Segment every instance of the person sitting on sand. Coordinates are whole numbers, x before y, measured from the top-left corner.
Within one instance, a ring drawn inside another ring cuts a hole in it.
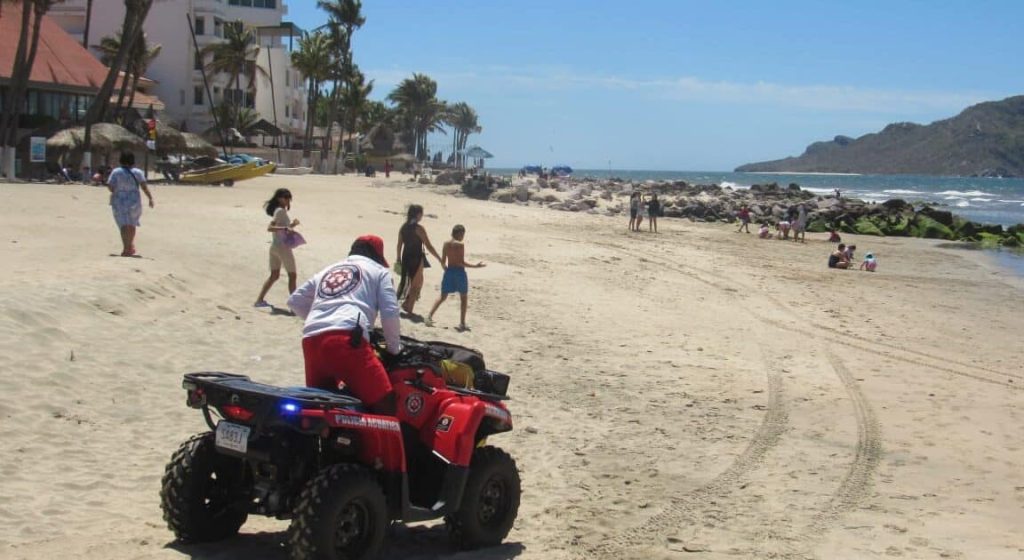
[[[850,261],[846,259],[845,244],[840,243],[835,251],[833,251],[829,257],[828,263],[828,267],[831,268],[847,269],[850,265]]]
[[[864,259],[859,268],[861,270],[866,270],[871,272],[875,272],[877,267],[877,262],[873,254],[869,252],[865,255]]]
[[[853,244],[846,247],[845,253],[846,257],[846,261],[850,263],[854,262],[855,258],[854,254],[857,247]]]
[[[771,238],[771,234],[770,229],[767,223],[762,222],[760,226],[758,236],[762,239],[767,239]]]
[[[788,240],[791,227],[790,222],[784,219],[777,222],[776,228],[778,232],[777,234],[777,238],[780,239]]]
[[[828,241],[831,243],[837,243],[841,242],[841,237],[838,233],[834,226],[830,230],[830,236]]]
[[[743,205],[739,211],[738,210],[737,216],[740,221],[740,225],[737,232],[745,231],[750,234],[749,226],[750,220],[750,212],[747,206]]]
[[[427,318],[427,324],[431,325],[433,321],[433,316],[439,307],[447,298],[449,294],[458,293],[460,297],[460,321],[459,330],[468,330],[466,323],[466,316],[468,305],[468,279],[465,269],[466,267],[479,268],[486,266],[482,261],[475,264],[469,264],[465,262],[465,245],[463,241],[465,236],[465,227],[457,224],[452,231],[452,238],[443,245],[441,263],[446,266],[442,281],[440,297],[434,304]]]
[[[381,414],[393,413],[395,400],[390,378],[368,339],[379,313],[388,354],[397,355],[401,348],[399,308],[393,282],[389,273],[382,239],[374,235],[364,235],[355,240],[346,259],[326,267],[298,288],[288,299],[288,307],[304,320],[302,346],[305,364],[305,386],[333,391],[347,389],[375,412]]]

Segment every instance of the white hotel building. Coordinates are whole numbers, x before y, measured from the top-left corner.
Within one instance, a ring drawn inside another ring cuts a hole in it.
[[[240,99],[242,103],[258,112],[262,119],[275,123],[285,134],[284,148],[301,139],[307,115],[305,83],[302,76],[291,66],[290,51],[301,30],[282,19],[288,13],[284,0],[155,0],[144,27],[149,45],[162,44],[162,51],[146,72],[146,77],[157,81],[150,93],[157,95],[167,107],[160,117],[191,132],[202,132],[213,125],[209,102],[204,88],[199,59],[190,34],[187,15],[192,15],[199,48],[222,40],[224,25],[239,20],[256,29],[259,49],[255,62],[258,68],[254,82],[254,92],[236,92],[227,74],[208,75],[212,95],[218,105],[225,99]],[[89,41],[90,45],[97,45],[103,37],[116,35],[123,20],[125,7],[123,0],[94,0]],[[70,34],[80,41],[84,32],[87,0],[67,0],[52,7],[49,15]],[[243,76],[241,87],[246,90],[248,79]]]

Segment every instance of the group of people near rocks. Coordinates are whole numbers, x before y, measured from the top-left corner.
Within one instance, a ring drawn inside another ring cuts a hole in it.
[[[790,240],[804,242],[808,220],[807,210],[803,204],[792,206],[787,210],[786,215],[776,223],[774,235],[767,221],[761,221],[757,236],[762,239],[769,239]],[[841,239],[837,231],[833,228],[830,232],[829,243],[838,243],[836,250],[829,255],[828,268],[848,269],[853,267],[856,245],[847,245],[840,243]],[[744,232],[751,233],[749,226],[752,220],[751,212],[748,206],[743,205],[737,213],[737,217],[740,223],[737,232]],[[858,269],[873,272],[877,270],[877,261],[872,253],[867,253]]]
[[[629,230],[639,232],[641,228],[644,219],[648,219],[648,231],[657,233],[657,218],[661,215],[662,209],[657,193],[652,193],[649,198],[645,198],[644,194],[639,191],[634,191],[631,195],[629,200],[630,214],[630,219]]]
[[[789,240],[791,235],[793,241],[805,242],[805,235],[808,222],[808,214],[805,206],[801,204],[789,208],[785,217],[776,223],[774,237],[780,240]],[[740,224],[737,232],[751,233],[749,226],[752,220],[751,211],[747,205],[743,205],[737,214]],[[761,221],[758,232],[758,237],[762,239],[769,239],[773,237],[768,221]]]

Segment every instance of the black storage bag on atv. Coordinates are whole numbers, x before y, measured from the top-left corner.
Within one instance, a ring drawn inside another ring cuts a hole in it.
[[[431,341],[426,343],[444,359],[460,364],[464,364],[472,370],[473,380],[472,388],[481,392],[506,396],[510,377],[501,373],[487,370],[482,353],[477,350],[445,342]]]

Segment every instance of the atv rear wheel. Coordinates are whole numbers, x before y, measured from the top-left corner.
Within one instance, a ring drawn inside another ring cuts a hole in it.
[[[236,534],[247,518],[247,493],[245,489],[247,474],[242,460],[218,453],[215,448],[214,435],[211,431],[193,437],[184,443],[172,457],[165,470],[160,493],[164,519],[179,540],[186,542],[207,542],[220,540]]]
[[[474,453],[460,509],[445,518],[452,541],[459,548],[468,549],[499,545],[509,533],[517,516],[520,500],[521,486],[519,474],[515,462],[510,455],[498,448],[488,446],[477,449]]]
[[[324,469],[306,485],[299,498],[289,530],[289,540],[292,560],[357,560],[375,557],[379,553],[389,522],[384,494],[375,476],[364,467],[352,464],[337,464]]]

